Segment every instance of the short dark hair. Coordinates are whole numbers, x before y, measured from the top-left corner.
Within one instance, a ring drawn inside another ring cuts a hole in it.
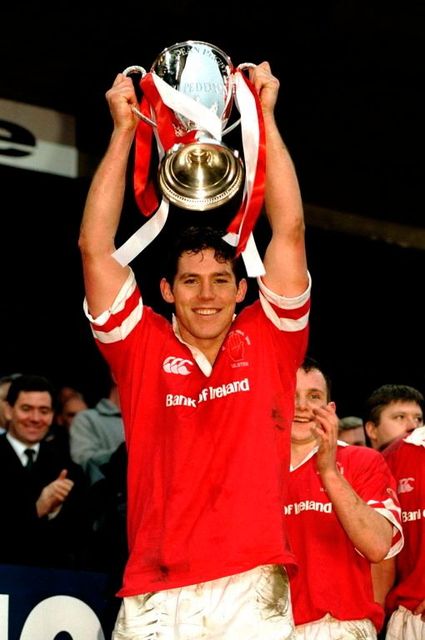
[[[7,394],[6,400],[10,406],[14,406],[21,392],[35,392],[39,391],[43,392],[45,391],[49,393],[51,397],[53,406],[55,399],[55,390],[53,385],[50,380],[43,376],[32,374],[23,374],[12,380],[12,381]]]
[[[163,275],[170,285],[173,284],[178,268],[178,261],[182,254],[186,252],[196,254],[207,249],[213,249],[215,259],[219,262],[230,262],[237,284],[245,275],[243,265],[239,256],[236,256],[236,249],[222,238],[227,231],[207,226],[190,226],[182,231],[171,246],[168,253],[168,258],[163,273]]]
[[[326,383],[327,393],[327,401],[329,402],[331,399],[332,384],[329,375],[324,371],[322,367],[317,360],[310,356],[306,356],[303,361],[300,367],[306,374],[313,370],[317,370],[322,374],[324,378]]]
[[[382,411],[389,405],[395,402],[414,402],[418,404],[423,411],[424,405],[424,396],[420,391],[413,387],[407,385],[393,384],[385,384],[374,390],[365,403],[365,412],[364,421],[367,422],[369,421],[375,424],[379,424]]]

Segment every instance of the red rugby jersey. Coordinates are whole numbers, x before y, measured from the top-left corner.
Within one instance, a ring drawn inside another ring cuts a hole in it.
[[[387,597],[386,606],[390,614],[401,605],[413,612],[418,604],[425,599],[425,427],[417,427],[407,438],[398,440],[388,446],[382,452],[397,482],[397,490],[402,512],[402,519],[405,541],[404,547],[396,559],[396,581],[394,586]]]
[[[308,338],[309,288],[302,296],[290,299],[275,296],[262,286],[261,299],[246,308],[236,317],[212,368],[202,353],[181,341],[168,321],[144,305],[132,273],[111,309],[92,321],[94,336],[118,383],[128,451],[128,530],[130,554],[119,596],[125,596],[194,584],[245,571],[258,565],[280,563],[289,566],[295,561],[288,547],[281,512],[289,467],[289,444],[294,401],[296,371],[304,357]]]
[[[321,619],[328,613],[338,620],[370,619],[379,631],[383,623],[384,609],[374,601],[370,567],[370,563],[357,551],[341,525],[334,511],[333,506],[325,491],[316,468],[315,458],[316,448],[303,462],[291,471],[287,501],[284,507],[284,516],[290,543],[298,561],[298,571],[291,579],[291,588],[293,612],[296,626]],[[364,501],[388,518],[394,527],[392,547],[387,557],[397,554],[403,544],[400,507],[397,500],[395,482],[381,454],[366,447],[350,446],[338,441],[337,454],[337,464],[340,471],[356,492]]]

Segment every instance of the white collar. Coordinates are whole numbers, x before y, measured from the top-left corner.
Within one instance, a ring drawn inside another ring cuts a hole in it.
[[[174,313],[172,319],[172,325],[174,333],[177,338],[181,343],[186,345],[190,350],[193,357],[197,364],[206,377],[210,377],[212,370],[212,366],[211,364],[203,352],[196,347],[186,342],[181,336],[179,327],[177,319]]]
[[[39,451],[40,447],[40,443],[35,443],[30,446],[24,443],[17,439],[8,432],[6,435],[6,437],[8,440],[22,463],[22,464],[26,465],[27,461],[27,457],[24,451],[29,448],[35,450],[35,459],[37,458]]]
[[[425,426],[421,426],[423,427],[418,427],[411,432],[404,440],[405,442],[419,446],[424,446],[425,448]]]

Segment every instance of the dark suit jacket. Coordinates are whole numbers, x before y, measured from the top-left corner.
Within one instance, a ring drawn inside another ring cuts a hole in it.
[[[88,486],[83,470],[61,451],[48,442],[41,442],[38,456],[31,471],[25,470],[5,434],[0,436],[0,506],[1,512],[0,537],[0,563],[75,569],[84,568],[87,541],[89,532],[88,495]],[[37,514],[35,504],[43,488],[56,479],[63,468],[68,469],[68,476],[75,484],[57,516],[51,519],[47,517],[39,518]]]

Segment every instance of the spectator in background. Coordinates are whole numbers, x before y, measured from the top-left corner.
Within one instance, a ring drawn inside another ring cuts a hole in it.
[[[88,530],[87,493],[87,483],[82,469],[45,440],[54,415],[54,390],[49,380],[39,375],[22,375],[11,382],[5,405],[5,412],[8,423],[8,431],[0,436],[0,485],[2,489],[0,496],[2,523],[0,530],[0,563],[19,564],[63,568],[84,568]]]
[[[102,398],[95,406],[78,412],[72,421],[70,428],[70,450],[72,459],[84,469],[92,485],[105,477],[102,468],[109,460],[112,454],[124,440],[124,432],[120,406],[120,401],[116,383],[110,378],[109,392],[107,397]]]
[[[406,436],[418,427],[423,426],[424,395],[415,388],[407,385],[393,384],[385,384],[376,389],[369,397],[366,402],[365,416],[364,420],[365,430],[372,448],[382,451],[392,441]]]
[[[54,419],[52,424],[46,437],[46,441],[54,443],[58,447],[59,447],[70,456],[70,428],[72,421],[78,412],[89,408],[82,393],[72,389],[72,393],[68,393],[61,398],[63,399],[58,401]]]
[[[398,553],[403,545],[400,508],[395,491],[395,483],[388,467],[379,453],[367,447],[350,446],[337,440],[338,422],[334,403],[330,399],[330,382],[315,361],[307,357],[297,373],[295,409],[291,432],[291,472],[284,512],[290,542],[298,561],[298,572],[291,577],[291,590],[297,640],[325,640],[375,640],[384,620],[384,608],[375,601],[371,576],[371,564]]]
[[[69,384],[63,384],[58,388],[57,397],[57,403],[59,407],[66,400],[72,396],[76,395],[84,398],[83,393],[76,387]]]
[[[350,445],[365,446],[367,445],[363,422],[362,418],[355,416],[347,416],[339,419],[338,432],[338,439],[345,442]]]
[[[0,434],[5,432],[7,429],[7,421],[4,408],[7,395],[11,382],[17,377],[22,374],[17,373],[6,375],[0,378]]]
[[[69,432],[72,421],[78,412],[89,408],[84,396],[81,392],[75,390],[71,393],[68,393],[62,397],[62,400],[58,399],[58,404],[55,416],[55,423],[65,428],[66,431]]]

